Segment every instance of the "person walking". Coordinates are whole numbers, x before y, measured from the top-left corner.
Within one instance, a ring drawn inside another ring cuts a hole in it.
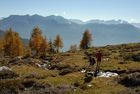
[[[96,62],[93,56],[90,54],[86,52],[85,53],[87,57],[89,62],[88,68],[90,71],[90,67],[92,71],[94,66],[94,65]]]
[[[99,73],[101,61],[102,59],[102,54],[100,50],[96,53],[97,64],[96,67],[96,72]]]

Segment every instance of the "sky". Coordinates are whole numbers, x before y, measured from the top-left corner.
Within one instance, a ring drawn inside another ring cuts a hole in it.
[[[26,14],[32,15],[36,14],[44,16],[55,15],[63,16],[64,17],[70,19],[79,19],[85,21],[92,19],[99,19],[103,20],[120,19],[125,20],[129,22],[135,22],[140,23],[140,0],[0,0],[0,18],[7,17],[10,15],[28,15]]]

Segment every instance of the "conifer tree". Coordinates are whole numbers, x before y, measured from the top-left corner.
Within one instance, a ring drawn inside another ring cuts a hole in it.
[[[32,52],[30,47],[28,46],[26,46],[25,52],[27,57],[28,57],[32,56]]]
[[[13,35],[12,28],[9,28],[6,32],[4,38],[4,42],[5,40],[4,45],[4,54],[8,56],[12,56],[12,49],[13,39]]]
[[[4,39],[5,40],[4,43],[4,54],[12,57],[18,56],[22,56],[24,53],[24,48],[21,40],[18,34],[18,33],[15,32],[11,29],[13,28],[10,28],[6,31]]]
[[[47,51],[48,51],[50,46],[49,45],[47,38],[45,38],[47,37],[43,38],[40,48],[41,55],[45,56]]]
[[[32,51],[35,51],[35,54],[38,55],[39,55],[40,51],[40,49],[43,39],[42,33],[39,27],[35,27],[32,32],[31,37],[29,43],[29,45]]]
[[[51,39],[49,41],[49,53],[54,53],[55,52],[54,47],[54,45]]]
[[[23,44],[20,38],[18,33],[15,33],[15,41],[17,46],[15,47],[16,51],[15,53],[17,57],[18,56],[24,55],[24,51]]]
[[[89,30],[85,30],[85,32],[83,34],[82,40],[80,42],[80,48],[83,49],[88,49],[90,47],[92,39],[92,35]]]
[[[63,41],[59,34],[58,34],[55,39],[54,42],[54,46],[56,50],[57,53],[59,53],[61,47],[62,49],[63,45]]]

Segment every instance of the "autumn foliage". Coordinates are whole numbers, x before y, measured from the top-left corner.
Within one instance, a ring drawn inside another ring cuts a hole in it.
[[[47,52],[49,51],[50,46],[48,42],[48,39],[46,37],[42,39],[42,42],[40,48],[40,54],[44,56],[46,53]]]
[[[83,36],[80,42],[80,48],[83,49],[87,49],[91,46],[92,36],[92,35],[89,30],[85,30],[85,33],[84,31]]]
[[[56,50],[56,52],[59,52],[61,50],[59,49],[63,47],[63,41],[59,34],[58,34],[55,39],[54,42],[54,46]]]
[[[31,37],[29,43],[30,49],[31,47],[32,52],[35,52],[35,55],[39,55],[47,53],[46,52],[48,48],[49,50],[49,45],[47,39],[48,38],[43,38],[42,32],[41,31],[39,27],[35,27],[32,32]]]
[[[21,56],[24,55],[24,48],[21,40],[18,33],[15,32],[11,29],[13,28],[11,28],[7,30],[4,37],[4,54],[7,56],[13,57],[17,56]]]
[[[44,37],[40,28],[39,27],[35,27],[35,29],[34,27],[31,33],[31,36],[29,40],[29,45],[23,46],[23,44],[19,35],[19,34],[13,31],[12,28],[9,28],[5,33],[5,35],[3,39],[0,39],[0,50],[1,54],[3,52],[5,56],[15,57],[16,56],[24,56],[22,55],[31,56],[46,56],[46,54],[57,53],[58,53],[61,51],[59,50],[63,48],[63,41],[60,35],[59,34],[57,35],[56,36],[54,40],[51,40],[51,39],[48,41],[47,37]],[[84,31],[83,36],[80,42],[80,48],[82,49],[86,49],[90,47],[91,46],[92,36],[89,30],[85,30],[85,33]],[[73,52],[77,51],[78,48],[76,44],[75,45],[71,45],[70,47],[70,51]],[[23,47],[25,46],[25,48]]]

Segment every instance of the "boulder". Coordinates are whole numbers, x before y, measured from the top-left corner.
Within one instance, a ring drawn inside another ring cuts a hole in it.
[[[18,56],[14,58],[9,61],[10,64],[16,64],[22,61],[22,56]]]
[[[124,56],[125,61],[126,60],[139,61],[140,61],[140,53],[136,54],[129,54],[131,55],[127,54],[126,56]]]
[[[92,81],[92,78],[94,74],[89,72],[90,73],[87,73],[85,74],[84,83],[88,83]]]
[[[69,67],[70,68],[65,68],[61,70],[60,69],[59,75],[65,75],[69,73],[71,73],[75,70],[74,69]]]
[[[124,85],[128,87],[135,87],[140,86],[140,73],[136,72],[134,73],[132,73],[124,76],[119,79],[119,83]]]
[[[70,65],[57,64],[51,64],[50,68],[48,69],[54,70],[55,69],[60,70],[68,68],[70,68]]]
[[[134,61],[140,61],[140,54],[135,54],[137,55],[133,55],[132,57]]]
[[[17,77],[18,75],[14,72],[8,67],[4,66],[3,66],[1,67],[0,68],[0,79],[8,79]]]
[[[1,68],[0,66],[0,71],[7,70],[11,71],[11,69],[10,68],[6,66],[2,66]]]

